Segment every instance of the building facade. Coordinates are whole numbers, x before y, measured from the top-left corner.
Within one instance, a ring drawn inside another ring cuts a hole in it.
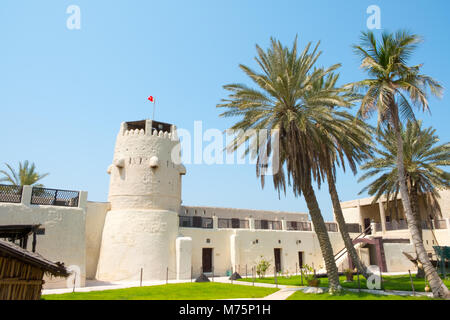
[[[46,279],[46,288],[66,287],[75,281],[77,286],[84,286],[86,279],[105,281],[124,281],[176,279],[180,280],[194,278],[201,274],[223,276],[236,271],[243,275],[251,275],[261,258],[271,262],[269,274],[276,272],[294,274],[305,264],[313,266],[318,272],[323,271],[324,262],[313,226],[306,213],[301,213],[210,207],[181,206],[182,178],[187,169],[178,161],[180,155],[179,142],[174,125],[148,120],[122,123],[117,137],[112,164],[107,169],[110,179],[108,202],[104,203],[87,201],[87,192],[68,193],[62,190],[42,189],[26,186],[16,189],[0,185],[0,225],[42,224],[36,251],[54,261],[61,261],[75,272],[72,279]],[[363,263],[377,264],[385,271],[407,271],[415,266],[401,253],[412,251],[409,233],[401,222],[387,219],[383,206],[372,202],[370,198],[342,203],[348,229]],[[433,229],[424,229],[424,242],[429,241],[427,249],[431,251],[433,244],[450,245],[448,212],[450,208],[448,191],[441,198],[442,217],[433,221]],[[337,225],[333,220],[326,223],[338,267],[341,271],[350,265]],[[368,226],[371,232],[362,233]]]

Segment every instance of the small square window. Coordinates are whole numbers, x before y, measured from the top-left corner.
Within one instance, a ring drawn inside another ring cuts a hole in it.
[[[206,241],[206,243],[210,243],[211,242],[209,238],[207,238]]]

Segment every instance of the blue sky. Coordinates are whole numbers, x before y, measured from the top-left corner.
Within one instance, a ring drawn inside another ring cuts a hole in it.
[[[367,6],[374,4],[381,7],[381,29],[393,31],[404,27],[423,36],[425,40],[410,63],[424,63],[423,72],[437,78],[446,88],[450,82],[449,33],[450,2],[446,1],[377,1],[373,0],[317,1],[131,1],[71,0],[35,1],[3,0],[0,5],[0,38],[1,44],[0,75],[0,115],[2,130],[0,142],[0,163],[13,163],[27,159],[35,162],[40,172],[51,172],[43,182],[48,187],[83,190],[89,191],[89,200],[106,202],[109,180],[106,169],[112,160],[115,138],[122,121],[151,118],[151,106],[145,98],[152,94],[157,100],[156,119],[192,130],[195,119],[203,121],[203,128],[225,129],[233,123],[218,117],[220,111],[214,107],[227,93],[221,88],[224,84],[236,82],[250,83],[238,68],[239,63],[254,66],[255,44],[266,48],[272,36],[290,45],[297,33],[301,48],[308,42],[320,40],[323,54],[318,63],[325,66],[341,62],[341,84],[363,78],[357,57],[352,53],[351,44],[358,42],[360,31],[366,30]],[[222,166],[206,165],[188,165],[183,182],[183,203],[187,205],[203,205],[307,212],[303,198],[294,198],[291,193],[279,199],[270,182],[262,191],[253,166]],[[450,141],[450,113],[448,91],[441,100],[431,99],[432,115],[417,113],[427,126],[432,124],[443,141]],[[338,188],[341,200],[355,199],[362,186],[352,174],[338,173]],[[81,10],[81,30],[69,30],[66,26],[68,5],[78,5]],[[332,220],[332,208],[327,191],[325,186],[317,194],[325,219]]]

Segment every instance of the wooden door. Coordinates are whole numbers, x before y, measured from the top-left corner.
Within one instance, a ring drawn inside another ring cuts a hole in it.
[[[364,221],[364,230],[368,228],[371,224],[371,219],[369,218],[365,218]],[[368,232],[368,234],[372,234],[370,229]]]
[[[299,251],[298,254],[299,264],[299,268],[302,268],[303,266],[303,252]]]
[[[202,267],[203,273],[207,273],[212,272],[212,253],[213,249],[211,248],[203,248],[202,251]]]
[[[280,272],[281,270],[281,249],[279,248],[275,248],[274,251],[275,264],[276,272]]]

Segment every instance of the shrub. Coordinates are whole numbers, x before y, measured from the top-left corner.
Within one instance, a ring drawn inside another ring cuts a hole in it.
[[[256,267],[256,273],[257,273],[259,278],[263,278],[265,275],[270,266],[271,265],[269,261],[265,259],[264,258],[262,255]]]

